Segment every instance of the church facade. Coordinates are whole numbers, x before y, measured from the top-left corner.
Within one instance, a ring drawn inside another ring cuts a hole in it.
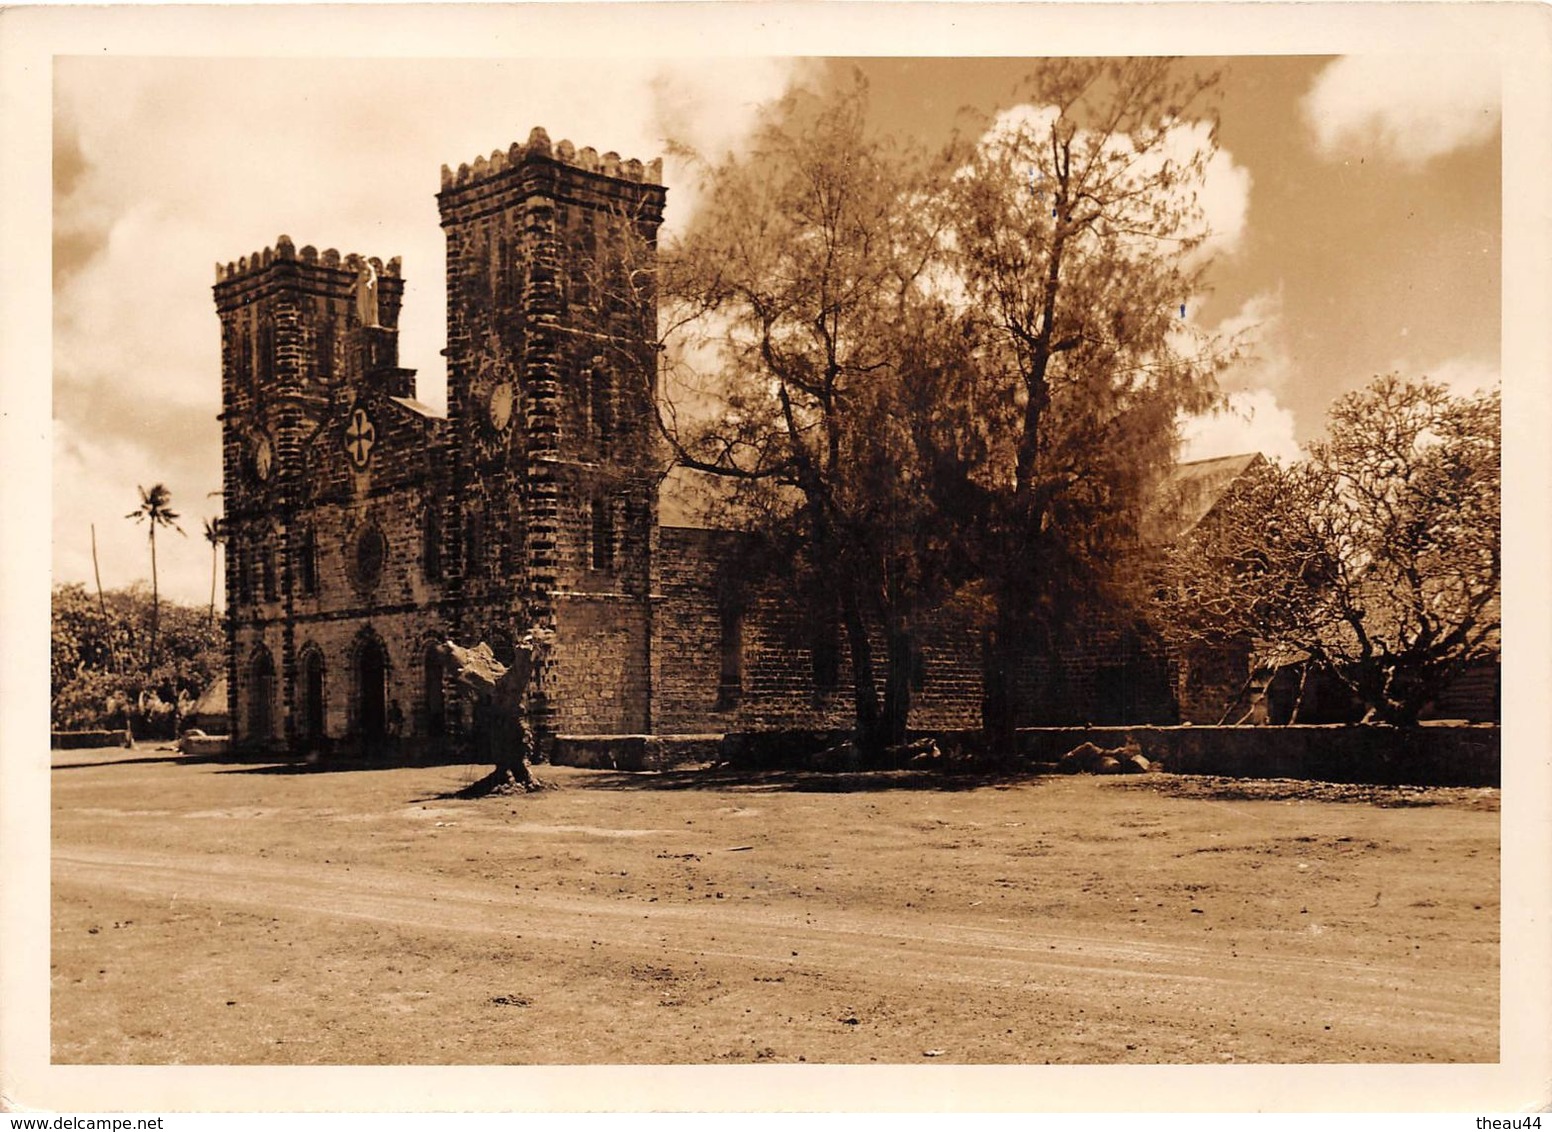
[[[763,726],[844,726],[851,718],[844,642],[822,604],[776,587],[737,587],[737,535],[665,513],[658,496],[663,464],[655,442],[656,302],[646,273],[601,253],[622,224],[652,250],[667,198],[658,161],[646,164],[551,141],[539,128],[524,142],[444,173],[438,199],[447,248],[447,413],[417,401],[415,373],[399,364],[396,328],[404,289],[399,262],[300,247],[283,235],[273,247],[216,268],[215,300],[221,322],[229,715],[239,745],[296,751],[441,742],[463,730],[462,708],[435,646],[487,642],[501,658],[535,628],[551,641],[536,663],[530,724],[538,735],[690,734]],[[968,621],[945,615],[924,633],[913,725],[977,726],[980,712],[979,635]]]

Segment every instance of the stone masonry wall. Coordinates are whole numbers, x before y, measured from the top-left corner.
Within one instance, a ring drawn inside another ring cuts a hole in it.
[[[730,533],[696,529],[660,527],[655,534],[652,618],[653,729],[662,733],[720,732],[728,727],[728,713],[716,711],[720,664],[716,564],[737,537]]]
[[[566,594],[555,597],[556,642],[554,659],[548,674],[556,689],[550,697],[552,726],[557,734],[632,734],[646,732],[649,693],[646,618],[639,602],[612,595]]]
[[[749,597],[739,624],[743,674],[736,696],[728,696],[721,683],[725,621],[720,581],[725,562],[736,561],[738,534],[667,526],[659,529],[653,606],[654,728],[661,733],[697,733],[775,728],[849,729],[854,721],[850,649],[837,620],[816,627],[811,608],[790,589],[774,581],[761,586]],[[982,692],[978,627],[967,611],[949,608],[930,618],[920,633],[919,686],[913,686],[911,727],[962,727],[979,725]],[[828,628],[834,653],[834,685],[816,686],[816,632]],[[871,633],[880,698],[887,672],[882,632]]]
[[[1018,722],[1027,726],[1067,726],[1088,723],[1175,723],[1178,710],[1170,661],[1161,646],[1141,638],[1127,627],[1095,620],[1059,638],[1053,649],[1031,648],[1023,660],[1015,686]]]

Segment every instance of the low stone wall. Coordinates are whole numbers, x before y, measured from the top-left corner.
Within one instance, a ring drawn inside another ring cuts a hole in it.
[[[209,757],[229,754],[231,750],[230,736],[187,733],[178,740],[177,748],[181,754],[198,757]]]
[[[595,769],[607,769],[628,771],[659,770],[696,763],[710,763],[718,758],[723,736],[719,734],[704,735],[630,735],[596,736],[556,735],[550,742],[548,752],[550,764]]]
[[[1427,726],[1404,728],[1373,725],[1343,725],[1032,728],[1018,731],[1018,754],[1029,763],[1054,763],[1066,752],[1086,741],[1102,748],[1116,748],[1135,738],[1146,756],[1169,772],[1253,778],[1286,778],[1389,785],[1492,786],[1500,785],[1500,735],[1498,726]]]
[[[1119,748],[1134,738],[1148,758],[1170,773],[1252,778],[1283,778],[1391,785],[1499,786],[1500,782],[1500,734],[1497,726],[1428,726],[1401,728],[1373,725],[1344,724],[1301,726],[1146,726],[1022,728],[1017,732],[1015,762],[1033,768],[1053,768],[1063,755],[1086,742],[1105,749]],[[794,730],[727,734],[721,743],[720,762],[740,770],[814,769],[813,755],[847,742],[849,731]],[[933,738],[950,766],[966,769],[1007,763],[985,748],[981,732],[964,730],[913,732],[910,739]]]
[[[1252,778],[1283,778],[1386,785],[1495,786],[1500,785],[1500,735],[1498,726],[1424,726],[1412,728],[1344,724],[1297,726],[1139,726],[1022,728],[1017,733],[1016,764],[1053,769],[1063,754],[1086,742],[1108,750],[1135,740],[1146,757],[1170,773]],[[739,770],[814,769],[869,769],[865,767],[819,767],[814,755],[839,748],[851,738],[850,730],[784,730],[684,736],[556,736],[551,754],[552,763],[595,769],[654,770],[711,761]],[[910,739],[933,738],[949,765],[967,770],[1007,762],[990,758],[978,731],[911,731]]]
[[[51,748],[64,750],[105,747],[131,747],[133,743],[127,730],[114,730],[83,731],[65,732],[51,732]]]
[[[721,763],[734,769],[747,770],[785,769],[802,766],[812,754],[848,741],[852,735],[851,730],[801,729],[765,731],[731,732],[722,737],[718,758]]]

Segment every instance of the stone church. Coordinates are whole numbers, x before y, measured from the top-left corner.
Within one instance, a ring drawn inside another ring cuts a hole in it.
[[[703,735],[766,728],[846,728],[853,722],[849,654],[832,593],[749,569],[746,537],[706,521],[683,469],[668,469],[655,433],[657,309],[650,269],[666,201],[659,160],[646,164],[551,140],[538,128],[523,142],[443,173],[438,200],[447,251],[447,413],[417,400],[415,371],[400,365],[396,333],[404,289],[400,261],[298,247],[290,240],[217,267],[214,297],[221,324],[228,657],[226,710],[239,746],[292,751],[436,749],[465,731],[464,706],[437,646],[486,642],[504,661],[535,630],[549,643],[536,655],[528,724],[542,744],[564,736]],[[1027,724],[1216,722],[1247,677],[1243,655],[1181,662],[1123,625],[1084,624],[1074,639],[1030,660],[1015,682],[1021,720]],[[975,728],[981,725],[983,636],[975,614],[949,605],[918,627],[910,678],[915,729]],[[1246,456],[1179,466],[1193,524],[1260,458]]]
[[[653,249],[666,202],[660,167],[551,140],[537,128],[526,141],[443,174],[438,200],[447,249],[447,413],[417,401],[415,372],[399,364],[397,327],[404,287],[399,261],[297,246],[283,235],[274,247],[217,267],[214,295],[222,331],[223,463],[227,531],[228,710],[238,744],[296,751],[435,744],[463,729],[462,705],[435,648],[440,641],[488,642],[500,658],[535,627],[552,636],[535,669],[530,723],[538,735],[705,734],[755,726],[843,725],[851,719],[844,643],[824,602],[769,587],[730,601],[737,535],[700,525],[660,489],[663,463],[654,440],[656,300],[647,288],[614,285],[598,251],[613,225],[628,224]],[[979,638],[969,624],[947,617],[924,635],[913,725],[977,726],[980,708]]]

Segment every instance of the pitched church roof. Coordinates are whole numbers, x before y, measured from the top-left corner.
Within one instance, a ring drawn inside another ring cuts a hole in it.
[[[411,397],[404,397],[395,396],[387,398],[389,401],[425,418],[436,420],[445,420],[445,414]]]
[[[1145,541],[1156,544],[1171,542],[1193,529],[1207,517],[1240,478],[1268,461],[1259,452],[1234,455],[1180,463],[1174,466],[1158,486],[1144,519],[1143,528]]]

